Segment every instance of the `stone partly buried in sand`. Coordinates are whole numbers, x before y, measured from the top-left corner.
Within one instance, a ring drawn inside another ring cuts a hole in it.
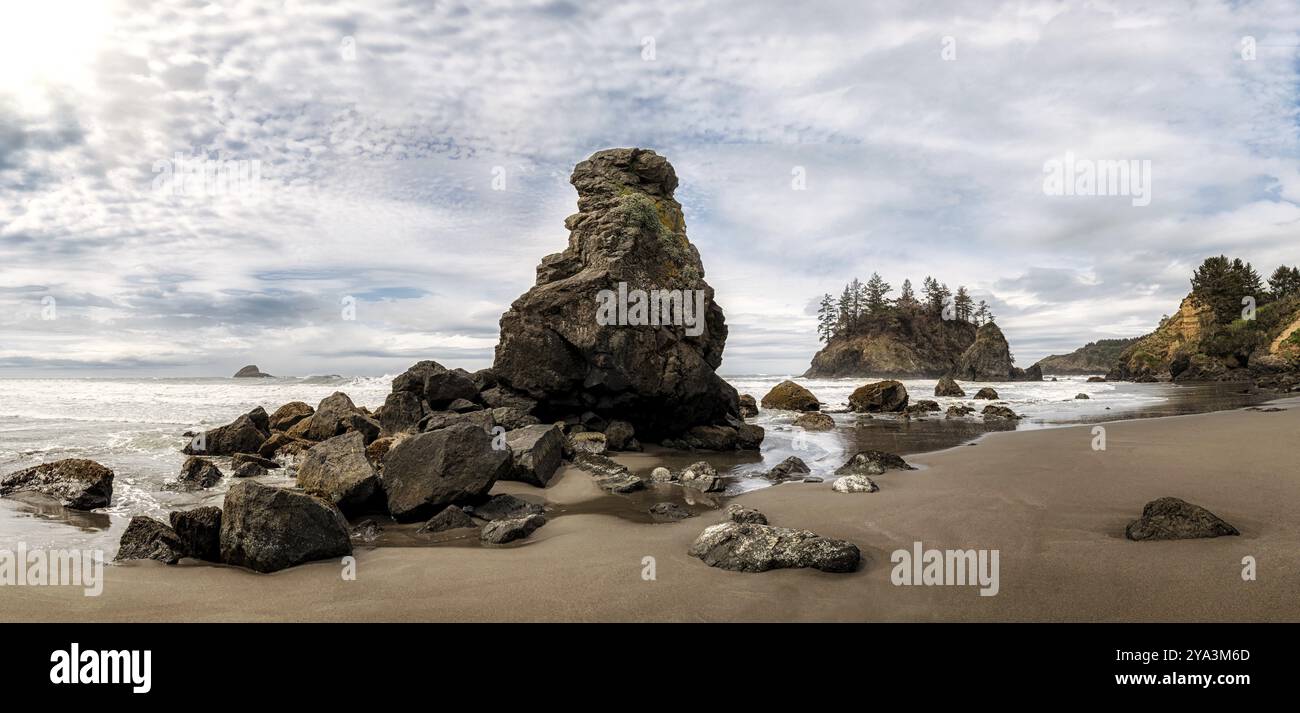
[[[533,414],[545,422],[565,420],[590,413],[607,420],[624,419],[631,423],[639,440],[652,443],[681,438],[695,427],[716,427],[731,447],[755,447],[754,438],[741,439],[737,391],[717,375],[727,334],[724,314],[707,282],[697,249],[688,241],[681,206],[672,196],[679,182],[670,163],[652,151],[633,148],[601,150],[576,166],[570,180],[578,193],[578,212],[564,221],[570,232],[567,249],[542,259],[535,286],[515,301],[499,322],[501,329],[493,370],[499,389],[533,400]],[[704,313],[658,325],[634,323],[630,318],[608,323],[602,297],[652,289],[677,294],[694,309],[698,297]]]
[[[845,493],[873,493],[879,490],[878,485],[868,477],[864,475],[847,475],[836,479],[832,484],[832,490],[836,492]]]
[[[811,472],[809,466],[801,459],[796,456],[790,456],[776,466],[765,473],[763,477],[778,482],[794,479],[800,479]]]
[[[547,522],[545,516],[540,514],[531,514],[523,517],[494,520],[485,525],[480,532],[480,541],[489,544],[504,544],[527,537]]]
[[[773,387],[761,400],[761,404],[764,408],[800,411],[817,411],[821,408],[818,399],[805,387],[790,380],[785,380]]]
[[[133,516],[119,541],[119,549],[114,559],[119,560],[151,559],[169,564],[175,564],[186,555],[184,544],[171,527],[155,519],[144,516]]]
[[[863,413],[888,412],[901,412],[907,408],[909,397],[907,390],[901,382],[894,380],[886,380],[862,386],[855,390],[849,397],[849,407],[851,411]]]
[[[575,466],[591,474],[597,486],[608,492],[616,494],[625,494],[645,489],[646,485],[645,481],[631,473],[629,469],[603,454],[585,453],[578,453],[574,458],[573,462]],[[655,469],[661,470],[667,473],[667,469]]]
[[[862,556],[857,546],[849,542],[820,536],[811,531],[786,528],[748,522],[727,521],[705,529],[689,548],[688,553],[711,566],[738,572],[760,572],[782,568],[814,568],[825,572],[842,573],[856,571]]]
[[[1126,526],[1125,536],[1133,541],[1206,538],[1240,535],[1239,530],[1204,508],[1173,497],[1164,497],[1147,503],[1144,507],[1141,518]]]
[[[725,490],[725,478],[719,475],[716,469],[706,461],[700,461],[686,466],[674,479],[683,486],[704,492],[719,492]]]
[[[78,510],[88,510],[109,506],[112,497],[114,472],[95,461],[83,459],[65,459],[32,467],[9,474],[0,479],[0,496],[9,496],[21,493],[34,493],[53,499],[65,507]]]
[[[463,422],[446,428],[408,437],[394,444],[385,457],[383,481],[390,514],[399,521],[407,522],[427,518],[447,505],[458,504],[486,495],[496,481],[509,472],[512,460],[508,450],[493,448],[492,437],[479,427]]]
[[[876,450],[865,450],[857,453],[835,471],[835,475],[879,475],[889,470],[916,470],[902,458],[894,454]]]
[[[325,500],[309,495],[245,480],[235,484],[226,494],[220,528],[220,558],[223,563],[247,568],[261,572],[272,572],[314,560],[337,558],[352,554],[348,523],[339,509]]]
[[[171,527],[180,541],[186,556],[210,562],[220,562],[220,532],[222,513],[220,509],[214,506],[205,506],[188,510],[171,512],[169,516]]]

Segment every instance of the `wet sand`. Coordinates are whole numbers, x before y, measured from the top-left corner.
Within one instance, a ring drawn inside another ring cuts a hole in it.
[[[744,494],[734,500],[763,510],[775,525],[806,528],[857,543],[865,555],[861,570],[845,576],[798,569],[746,575],[714,569],[685,554],[703,527],[722,520],[721,499],[703,495],[693,506],[701,515],[678,523],[654,524],[635,516],[646,501],[614,501],[599,491],[586,473],[570,468],[547,490],[507,482],[496,489],[549,503],[553,520],[522,545],[491,549],[454,542],[428,547],[357,548],[357,580],[344,581],[338,562],[312,564],[270,575],[192,563],[171,567],[146,561],[108,567],[102,597],[88,598],[72,587],[0,587],[0,619],[7,621],[792,621],[1300,621],[1300,520],[1293,511],[1300,500],[1300,474],[1295,465],[1300,399],[1276,403],[1284,412],[1236,411],[1108,423],[1106,451],[1093,451],[1091,425],[990,434],[973,444],[909,458],[921,470],[880,475],[877,494],[834,494],[829,484],[792,483]],[[889,553],[919,540],[928,548],[980,548],[1000,550],[1000,594],[982,598],[974,587],[892,585]],[[1148,501],[1169,494],[1206,507],[1236,526],[1243,535],[1209,540],[1134,543],[1123,539],[1123,528]],[[636,472],[648,471],[657,461],[654,453],[621,457]],[[1241,560],[1249,555],[1258,561],[1258,581],[1243,581]],[[655,580],[643,580],[644,557],[655,560]]]

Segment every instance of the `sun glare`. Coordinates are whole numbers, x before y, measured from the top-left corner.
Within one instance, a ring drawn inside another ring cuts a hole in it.
[[[82,87],[92,81],[95,58],[110,27],[109,3],[98,0],[12,0],[0,4],[0,95],[15,99],[26,108],[36,109],[42,104],[50,91]]]

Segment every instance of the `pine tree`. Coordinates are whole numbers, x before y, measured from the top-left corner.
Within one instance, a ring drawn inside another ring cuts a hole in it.
[[[1270,291],[1275,299],[1281,299],[1300,292],[1300,269],[1283,265],[1276,269],[1268,281]]]
[[[956,294],[954,297],[954,304],[957,318],[964,321],[970,321],[972,315],[973,301],[967,290],[964,286],[959,286]]]
[[[839,326],[838,333],[845,334],[851,334],[854,326],[853,313],[854,315],[854,296],[850,285],[846,284],[839,299],[837,307],[838,316],[837,323]]]
[[[835,335],[839,315],[832,297],[829,293],[825,293],[821,301],[818,312],[818,333],[821,340],[828,343]]]
[[[931,277],[928,276],[924,278],[922,291],[926,307],[931,311],[937,313],[941,312],[943,307],[943,299],[940,293],[940,287],[938,282]]]
[[[1252,297],[1262,304],[1265,300],[1264,290],[1259,275],[1250,264],[1238,259],[1230,260],[1223,255],[1207,259],[1197,268],[1191,281],[1194,294],[1212,310],[1218,323],[1227,324],[1240,317],[1244,297]]]
[[[881,278],[877,273],[873,272],[864,289],[866,309],[869,314],[876,315],[881,313],[887,306],[886,296],[893,288]]]
[[[917,305],[917,301],[915,297],[910,279],[905,279],[902,284],[900,296],[897,301],[898,306],[906,308],[912,308]]]
[[[984,300],[980,300],[977,308],[974,313],[974,323],[976,326],[980,326],[987,321],[991,321],[991,312],[987,304]]]

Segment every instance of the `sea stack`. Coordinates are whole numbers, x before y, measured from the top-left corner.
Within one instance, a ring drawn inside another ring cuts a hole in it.
[[[756,447],[762,430],[740,420],[737,392],[714,372],[721,363],[727,332],[723,310],[714,301],[698,251],[687,238],[682,208],[672,195],[679,182],[670,162],[652,151],[633,147],[599,151],[575,167],[570,180],[578,192],[578,212],[564,221],[570,233],[566,250],[542,258],[535,286],[518,298],[500,320],[501,332],[493,371],[501,384],[538,402],[533,412],[543,423],[575,418],[584,421],[620,419],[632,423],[637,439],[650,443],[673,439],[708,441],[708,447]],[[704,429],[697,440],[692,430]]]

